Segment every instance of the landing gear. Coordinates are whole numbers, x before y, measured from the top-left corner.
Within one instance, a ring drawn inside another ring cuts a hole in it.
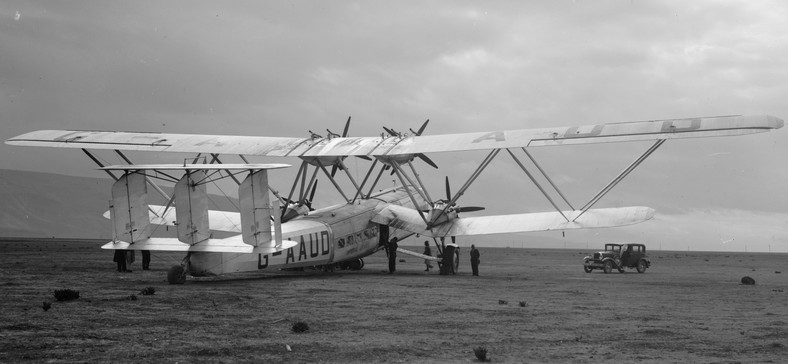
[[[454,255],[453,275],[454,274],[455,274],[459,271],[460,253],[459,248],[455,248]]]
[[[185,284],[186,276],[189,271],[188,267],[190,266],[190,252],[183,259],[181,264],[172,266],[168,271],[167,276],[167,280],[169,284]]]
[[[441,275],[456,274],[458,270],[459,264],[459,251],[456,245],[453,244],[449,244],[444,247],[442,254],[442,260],[439,266]]]
[[[364,263],[363,259],[358,258],[360,259],[351,260],[343,262],[338,264],[339,268],[343,269],[344,270],[360,270],[364,267]]]
[[[167,281],[171,284],[184,284],[186,279],[186,272],[182,265],[174,265],[168,270],[167,277]]]

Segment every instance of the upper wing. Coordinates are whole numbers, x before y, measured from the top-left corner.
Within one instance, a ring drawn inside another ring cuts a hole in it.
[[[463,236],[558,230],[612,227],[636,224],[653,218],[655,210],[645,207],[630,207],[590,209],[575,221],[570,222],[557,212],[545,212],[473,217],[463,217],[454,219],[449,222],[427,229],[425,224],[416,210],[396,205],[389,205],[373,218],[373,222],[387,225],[430,237]],[[564,215],[572,221],[582,211],[563,211]]]
[[[767,115],[729,116],[601,124],[575,127],[563,127],[419,136],[346,137],[324,138],[293,138],[238,136],[91,131],[47,130],[35,131],[8,139],[5,144],[14,145],[71,148],[132,150],[198,153],[202,152],[267,156],[343,156],[356,155],[379,156],[439,152],[509,148],[552,145],[594,143],[740,135],[762,132],[783,127],[784,123],[781,119]]]

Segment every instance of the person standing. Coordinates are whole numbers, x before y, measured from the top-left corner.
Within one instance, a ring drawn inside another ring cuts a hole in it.
[[[142,269],[145,270],[149,270],[150,258],[150,251],[148,250],[141,250],[142,258]]]
[[[396,252],[398,247],[397,240],[399,240],[395,237],[387,244],[388,246],[389,272],[389,274],[395,273],[396,267],[396,258],[397,254]]]
[[[125,250],[117,249],[116,249],[114,253],[113,261],[117,263],[117,268],[118,272],[127,272],[126,258],[126,254]]]
[[[126,268],[127,266],[126,272],[133,272],[129,269],[133,263],[134,263],[136,258],[135,255],[136,255],[134,250],[127,250],[125,251],[126,263]]]
[[[431,249],[428,241],[424,241],[424,250],[423,254],[429,256],[431,256]],[[425,271],[427,271],[427,272],[433,267],[430,259],[426,259],[424,260],[426,267]]]
[[[475,245],[471,245],[471,249],[470,254],[471,260],[472,272],[474,276],[478,276],[478,266],[480,262],[480,254],[479,250],[475,248]]]

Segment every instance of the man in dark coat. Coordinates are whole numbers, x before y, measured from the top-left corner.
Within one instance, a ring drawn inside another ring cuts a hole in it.
[[[397,240],[398,240],[395,236],[387,245],[388,252],[389,266],[389,273],[391,274],[395,272],[396,268],[396,258],[397,254],[396,252],[398,247]]]
[[[116,249],[114,253],[113,261],[117,263],[117,268],[118,272],[127,272],[126,259],[126,254],[125,250],[117,249]]]
[[[479,251],[474,247],[476,246],[472,244],[470,254],[471,260],[472,272],[474,276],[478,276],[478,266],[480,262],[480,255]]]
[[[142,258],[142,269],[145,270],[149,270],[150,258],[150,251],[148,250],[141,250]]]

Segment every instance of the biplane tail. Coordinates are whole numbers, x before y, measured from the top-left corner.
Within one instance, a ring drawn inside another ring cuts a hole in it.
[[[279,211],[278,200],[270,201],[268,193],[267,169],[282,168],[289,165],[274,164],[214,165],[128,165],[103,167],[104,170],[120,170],[124,173],[113,185],[109,212],[113,228],[113,241],[104,245],[104,249],[151,250],[196,252],[220,252],[269,254],[295,246],[295,242],[282,239]],[[239,186],[240,212],[240,235],[222,239],[214,239],[211,232],[210,219],[211,212],[208,208],[207,183],[211,181],[204,172],[218,169],[248,171],[248,175]],[[176,182],[174,192],[175,210],[174,223],[166,219],[172,218],[172,208],[151,207],[147,201],[147,178],[145,172],[150,170],[183,170],[185,175]],[[178,238],[152,238],[151,221],[155,224],[176,225]]]

